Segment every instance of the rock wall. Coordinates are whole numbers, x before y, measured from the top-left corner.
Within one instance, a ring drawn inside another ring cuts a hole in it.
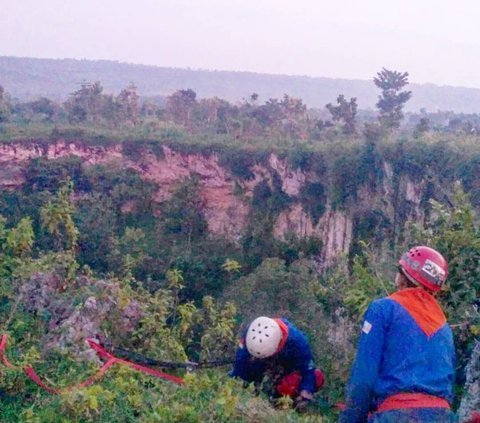
[[[465,422],[469,419],[473,422],[478,420],[473,419],[475,411],[477,414],[477,418],[480,422],[480,341],[477,341],[466,369],[466,380],[464,390],[464,392],[458,412],[459,422]]]
[[[95,338],[103,341],[105,337],[104,331],[101,327],[107,317],[111,318],[116,315],[116,321],[118,332],[126,334],[132,333],[143,316],[143,310],[136,300],[130,300],[120,308],[120,289],[117,283],[106,280],[94,280],[84,276],[80,276],[73,282],[71,287],[77,294],[76,300],[78,304],[74,305],[70,295],[62,292],[65,281],[55,273],[37,273],[22,285],[20,293],[25,309],[34,313],[41,313],[50,316],[46,335],[42,339],[42,350],[47,351],[53,348],[67,349],[71,351],[77,356],[97,360],[97,356],[87,345],[84,341],[88,338]],[[92,292],[98,293],[94,296]],[[90,289],[94,286],[95,290]]]
[[[339,255],[349,251],[353,236],[353,210],[336,210],[327,203],[325,212],[317,222],[304,210],[297,196],[306,182],[315,182],[316,176],[291,167],[288,162],[271,153],[265,165],[255,164],[252,169],[254,178],[247,180],[238,179],[227,168],[220,166],[218,155],[214,153],[206,155],[181,153],[163,145],[161,154],[156,154],[146,146],[133,158],[124,152],[122,144],[99,146],[88,145],[80,141],[74,142],[59,141],[51,144],[37,142],[0,144],[0,189],[14,189],[25,182],[23,170],[30,159],[41,157],[56,159],[69,156],[80,157],[86,166],[116,162],[122,166],[138,171],[144,179],[155,182],[159,187],[153,199],[160,203],[168,199],[177,184],[184,178],[197,175],[202,187],[201,194],[204,205],[204,213],[211,233],[223,235],[233,240],[240,238],[247,224],[254,187],[262,180],[272,181],[275,173],[280,177],[283,191],[291,197],[293,201],[289,208],[279,215],[274,227],[274,235],[280,239],[290,232],[302,237],[316,236],[322,240],[323,247],[318,257],[321,268],[328,267]],[[411,203],[409,218],[423,222],[424,216],[421,204],[424,187],[402,176],[397,187],[393,185],[393,174],[390,164],[384,163],[384,178],[381,185],[372,190],[366,186],[359,191],[357,209],[376,208],[391,217],[396,207],[395,201],[399,189],[405,201]],[[242,196],[236,194],[236,186],[241,188]],[[321,183],[328,184],[328,180]]]

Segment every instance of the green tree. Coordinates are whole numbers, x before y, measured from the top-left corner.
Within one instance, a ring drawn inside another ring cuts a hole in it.
[[[4,88],[0,84],[0,123],[6,122],[9,120],[11,113],[11,103],[9,95],[5,92]]]
[[[242,267],[240,263],[236,260],[227,258],[222,266],[223,270],[230,274],[240,272],[240,271]]]
[[[429,117],[421,117],[420,121],[416,124],[413,134],[415,138],[417,138],[430,130],[430,122],[428,118]]]
[[[1,331],[5,333],[13,319],[22,300],[22,295],[19,291],[20,285],[23,282],[19,276],[23,274],[23,270],[31,263],[30,257],[32,247],[34,243],[34,233],[32,225],[32,221],[30,217],[23,217],[15,227],[8,229],[6,226],[6,219],[0,215],[0,313]],[[37,270],[36,265],[32,269]]]
[[[203,214],[203,199],[199,196],[200,184],[199,179],[194,177],[185,180],[178,185],[171,198],[164,203],[163,208],[163,228],[165,236],[176,234],[179,240],[186,242],[189,251],[193,241],[198,239],[206,234],[207,227],[207,223]]]
[[[342,132],[345,134],[351,134],[355,133],[356,123],[357,103],[357,99],[354,97],[347,101],[343,94],[338,96],[337,101],[338,106],[335,106],[330,103],[327,104],[326,107],[332,116],[332,119],[334,122],[343,121]]]
[[[227,101],[214,96],[213,98],[203,99],[198,103],[198,106],[195,111],[195,127],[206,129],[213,129],[214,132],[218,134],[227,134],[237,138],[241,135],[242,124],[238,120],[238,107],[232,105]]]
[[[293,138],[304,137],[303,127],[307,127],[305,123],[307,119],[306,107],[301,99],[294,98],[284,94],[282,101],[272,97],[266,101],[264,105],[254,107],[249,102],[245,106],[247,114],[252,116],[263,133],[268,133],[273,136],[285,136]]]
[[[376,105],[378,108],[380,113],[379,118],[380,123],[385,127],[391,129],[398,128],[403,117],[402,111],[405,104],[411,97],[411,91],[401,91],[408,83],[408,73],[388,70],[383,68],[373,80],[376,86],[382,90],[382,93]]]
[[[73,192],[73,183],[68,181],[61,186],[55,198],[41,208],[40,213],[42,224],[54,238],[57,248],[60,248],[64,242],[72,252],[76,250],[78,235],[78,231],[74,223],[73,218],[75,207],[72,201],[71,196]]]
[[[278,100],[279,99],[271,98],[265,102],[265,104],[255,108],[253,112],[253,116],[263,129],[274,128],[276,123],[280,122],[285,116],[284,112],[284,108]]]
[[[100,82],[98,81],[91,83],[84,81],[81,85],[80,89],[71,94],[69,99],[65,104],[68,114],[68,118],[71,123],[92,122],[99,123],[105,111],[105,107],[107,96],[103,94],[103,88]]]
[[[135,275],[135,271],[141,268],[146,260],[150,258],[147,253],[147,249],[144,230],[137,228],[126,227],[124,233],[121,237],[113,236],[111,238],[111,250],[107,257],[108,259],[110,269],[117,274],[124,275]]]
[[[194,107],[198,104],[196,98],[196,92],[191,89],[184,90],[178,90],[171,95],[167,97],[166,106],[166,115],[175,122],[191,129],[192,115]]]
[[[120,121],[121,122],[128,125],[134,126],[138,124],[138,122],[140,111],[139,96],[137,93],[137,87],[132,83],[120,92],[115,101],[117,106],[116,109],[117,116]]]
[[[36,100],[29,103],[27,103],[27,107],[31,110],[32,113],[42,116],[44,121],[50,122],[54,121],[57,117],[59,113],[60,109],[59,105],[53,101],[45,97],[41,97]]]
[[[33,245],[34,239],[34,235],[31,218],[26,217],[21,219],[17,226],[14,228],[10,229],[5,239],[5,244],[6,249],[11,251],[14,256],[22,256],[29,253]],[[3,219],[0,215],[0,225],[4,224],[3,223]],[[2,230],[0,227],[0,233]]]

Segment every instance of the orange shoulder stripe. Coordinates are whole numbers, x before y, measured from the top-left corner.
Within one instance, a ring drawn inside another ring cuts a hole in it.
[[[411,316],[426,335],[430,337],[446,324],[447,320],[440,306],[432,295],[421,288],[409,288],[396,292],[388,297],[400,304]]]
[[[282,338],[278,346],[277,351],[277,352],[281,351],[284,347],[286,342],[287,341],[289,332],[288,327],[281,319],[274,319],[274,320],[279,326],[282,332]]]

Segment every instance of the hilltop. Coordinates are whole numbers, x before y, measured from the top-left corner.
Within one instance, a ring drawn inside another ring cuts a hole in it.
[[[319,108],[332,101],[340,94],[350,97],[358,97],[360,109],[374,108],[379,94],[371,80],[354,80],[301,76],[278,75],[243,72],[182,69],[141,65],[102,60],[48,59],[24,58],[0,56],[0,84],[15,97],[21,100],[28,100],[43,96],[59,100],[65,100],[69,94],[77,89],[81,81],[101,81],[107,92],[118,92],[132,81],[138,88],[139,94],[144,97],[167,96],[179,89],[192,88],[201,97],[211,97],[216,96],[232,102],[239,101],[255,92],[261,101],[271,98],[280,98],[285,94],[302,99],[310,107]],[[410,84],[409,88],[413,93],[412,99],[406,106],[406,111],[418,111],[423,108],[429,111],[449,110],[461,113],[474,113],[480,111],[480,89],[422,84]]]

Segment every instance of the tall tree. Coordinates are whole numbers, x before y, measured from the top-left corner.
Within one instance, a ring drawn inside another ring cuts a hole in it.
[[[238,128],[238,107],[232,105],[227,101],[214,96],[213,98],[202,99],[199,103],[195,115],[195,127],[206,129],[209,128],[213,129],[215,133],[222,134],[228,134],[236,137],[240,135],[241,125]]]
[[[31,102],[27,103],[27,106],[32,113],[38,115],[43,116],[43,120],[50,122],[55,120],[60,110],[60,106],[53,101],[45,97],[41,97]]]
[[[103,92],[103,88],[100,82],[91,83],[84,81],[81,85],[80,89],[71,94],[70,99],[65,104],[68,114],[69,121],[73,123],[86,122],[93,122],[98,123],[103,115],[105,110],[105,105],[107,97]]]
[[[72,200],[73,188],[73,183],[68,179],[60,188],[55,198],[50,201],[40,209],[40,215],[42,224],[54,238],[57,249],[63,244],[67,245],[71,251],[75,251],[79,234],[74,222],[73,217],[75,211],[75,207]]]
[[[116,99],[117,108],[117,112],[119,120],[124,123],[130,125],[135,126],[138,122],[140,111],[139,97],[137,93],[137,87],[132,83],[130,83],[129,86],[122,90]]]
[[[197,105],[196,92],[191,89],[185,90],[178,90],[171,95],[167,97],[166,108],[166,113],[174,122],[185,126],[190,129],[191,125],[191,121],[193,108]]]
[[[408,83],[408,73],[388,70],[384,68],[373,79],[376,86],[382,90],[381,96],[379,96],[379,100],[376,104],[380,112],[379,119],[380,123],[385,127],[390,129],[394,128],[398,128],[403,117],[402,111],[405,104],[411,97],[411,91],[401,91]]]

